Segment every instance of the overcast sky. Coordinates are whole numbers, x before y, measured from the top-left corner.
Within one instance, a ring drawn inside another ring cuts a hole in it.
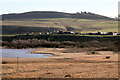
[[[74,13],[84,11],[91,12],[107,16],[112,17],[114,17],[118,15],[118,4],[119,0],[0,0],[0,7],[1,9],[0,14],[15,13],[19,13],[33,11],[54,11],[63,12]]]

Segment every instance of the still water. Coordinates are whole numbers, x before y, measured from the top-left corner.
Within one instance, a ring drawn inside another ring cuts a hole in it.
[[[0,49],[0,56],[1,54],[3,58],[18,58],[16,57],[23,58],[46,58],[52,55],[53,54],[32,54],[28,51],[32,51],[32,49]]]

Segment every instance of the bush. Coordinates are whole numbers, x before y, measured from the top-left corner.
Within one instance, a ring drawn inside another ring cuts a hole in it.
[[[61,42],[57,41],[50,41],[38,39],[27,39],[25,40],[13,40],[9,42],[7,41],[1,41],[0,44],[1,42],[3,46],[6,46],[10,48],[36,48],[40,47],[55,48],[72,48],[77,47],[77,48],[94,47],[96,48],[105,47],[104,51],[105,50],[116,51],[120,51],[120,43],[119,42],[107,41],[101,42],[103,41],[97,41],[93,40],[95,41],[81,42],[82,43],[78,42],[66,41]]]
[[[101,54],[95,51],[91,51],[93,52],[89,52],[88,55],[99,55]]]
[[[7,64],[9,62],[3,61],[2,60],[2,64]]]

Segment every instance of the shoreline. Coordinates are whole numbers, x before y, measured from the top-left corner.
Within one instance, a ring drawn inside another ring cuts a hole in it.
[[[118,61],[118,54],[111,51],[95,51],[101,54],[88,54],[88,52],[82,52],[70,53],[66,52],[68,53],[62,52],[63,49],[63,51],[66,49],[62,48],[62,49],[57,48],[58,51],[55,50],[55,48],[48,48],[50,49],[47,48],[38,48],[40,49],[35,49],[29,52],[32,52],[32,54],[51,54],[53,55],[46,58],[20,58],[18,59],[28,60],[29,63],[29,59],[34,60],[36,59],[37,61],[37,59],[42,60],[52,59],[50,60],[54,59],[52,60],[59,59],[57,60],[63,59],[68,60],[66,59],[70,60],[68,59],[75,60],[90,61],[94,61],[92,62],[99,61],[110,61],[111,62]],[[3,60],[6,59],[6,60],[9,59],[7,60],[12,59],[17,59],[15,58],[3,58]],[[104,57],[109,56],[110,56],[110,59],[107,59]],[[47,51],[45,50],[47,49]],[[41,51],[42,50],[44,51]]]

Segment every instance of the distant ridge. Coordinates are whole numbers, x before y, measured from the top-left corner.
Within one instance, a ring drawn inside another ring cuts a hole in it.
[[[89,12],[82,12],[78,13],[80,12],[74,13],[66,13],[62,12],[48,11],[30,11],[32,12],[28,12],[16,14],[5,14],[1,15],[3,20],[12,19],[30,19],[45,18],[72,18],[87,19],[97,19],[110,20],[114,20],[116,19],[112,18],[100,15]]]

